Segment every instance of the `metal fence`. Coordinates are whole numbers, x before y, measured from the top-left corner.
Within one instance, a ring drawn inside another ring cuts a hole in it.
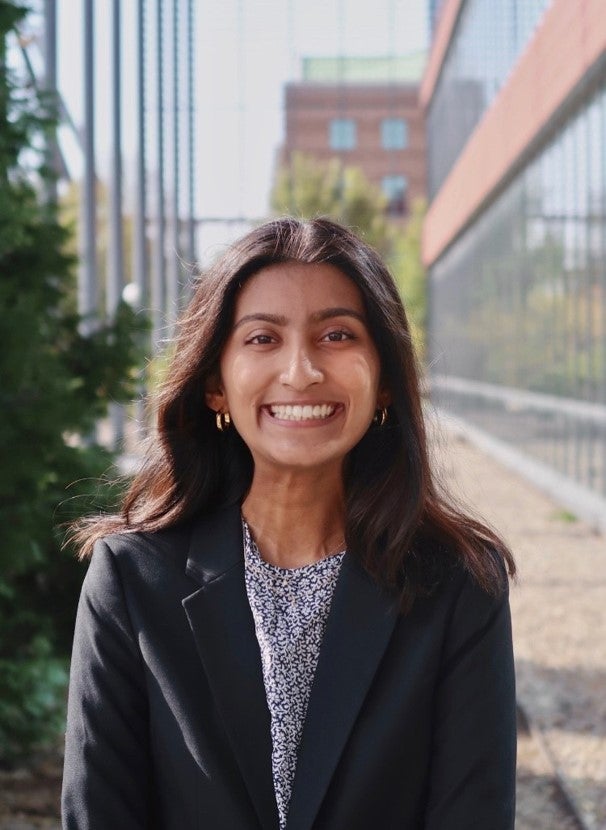
[[[194,0],[109,0],[99,3],[92,0],[38,0],[22,28],[19,45],[35,84],[57,95],[60,124],[51,156],[59,177],[54,196],[61,200],[72,185],[79,208],[79,305],[81,313],[92,318],[113,313],[128,284],[127,298],[152,312],[155,344],[171,326],[179,307],[184,262],[195,261],[194,120],[195,93],[194,50]],[[66,78],[77,77],[80,87],[76,109],[65,93]]]
[[[548,143],[432,268],[430,343],[434,390],[438,403],[548,466],[599,499],[606,518],[606,154],[606,78],[600,80]]]
[[[122,298],[148,313],[152,323],[152,353],[172,332],[175,320],[186,296],[188,280],[196,255],[194,114],[195,104],[194,0],[36,0],[22,25],[16,47],[33,84],[57,97],[59,126],[49,149],[49,160],[59,176],[47,197],[76,205],[79,255],[78,302],[86,330],[102,318],[111,319]],[[121,409],[113,408],[109,443],[120,444],[124,419]]]

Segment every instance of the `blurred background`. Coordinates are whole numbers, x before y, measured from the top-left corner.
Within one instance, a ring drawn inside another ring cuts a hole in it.
[[[606,5],[600,0],[329,0],[32,0],[0,0],[0,297],[2,308],[0,452],[0,827],[58,826],[56,801],[71,632],[83,568],[65,545],[65,522],[115,503],[122,488],[115,471],[131,472],[150,421],[141,401],[166,370],[166,346],[195,279],[233,239],[275,214],[328,215],[353,227],[385,256],[405,301],[421,361],[434,451],[444,482],[505,534],[520,562],[521,579],[512,596],[521,721],[519,828],[606,827],[606,301]]]

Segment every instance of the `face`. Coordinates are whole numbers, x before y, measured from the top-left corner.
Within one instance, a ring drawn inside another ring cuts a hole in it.
[[[207,390],[207,404],[216,411],[228,411],[239,433],[251,451],[256,467],[267,465],[278,468],[319,468],[342,464],[345,457],[367,431],[377,408],[388,404],[388,394],[380,388],[380,365],[378,353],[368,330],[362,298],[357,286],[338,269],[329,264],[275,264],[261,270],[245,283],[237,298],[233,327],[220,360],[220,376]]]

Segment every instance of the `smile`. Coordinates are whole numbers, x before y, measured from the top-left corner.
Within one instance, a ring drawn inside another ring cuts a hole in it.
[[[277,404],[268,406],[267,409],[272,417],[281,420],[301,421],[318,420],[322,420],[328,418],[333,415],[337,407],[333,404],[307,405],[287,405]]]

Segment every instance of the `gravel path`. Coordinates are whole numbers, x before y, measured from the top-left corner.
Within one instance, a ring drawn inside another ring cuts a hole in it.
[[[517,803],[516,816],[516,830],[584,830],[583,825],[579,823],[576,812],[571,806],[563,792],[543,745],[529,730],[524,718],[519,718],[518,729]]]
[[[520,576],[511,593],[518,690],[518,700],[534,726],[542,735],[546,752],[537,754],[522,737],[520,743],[520,783],[525,787],[550,773],[536,766],[548,762],[557,769],[588,830],[606,830],[606,541],[524,480],[486,456],[465,439],[465,435],[442,426],[433,429],[434,452],[445,485],[504,536],[516,556]],[[518,829],[566,828],[562,818],[550,823],[538,812],[528,812],[521,785]]]

